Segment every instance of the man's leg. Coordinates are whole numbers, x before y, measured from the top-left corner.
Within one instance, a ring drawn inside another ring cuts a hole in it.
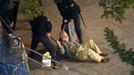
[[[91,59],[97,62],[100,62],[105,58],[101,56],[91,49],[90,48],[86,49],[88,48],[84,48],[81,46],[75,56],[76,59],[81,60],[90,60]]]
[[[102,53],[100,49],[93,40],[89,40],[85,43],[81,45],[85,48],[89,48],[95,51],[96,53],[101,54]]]
[[[90,40],[82,46],[84,46],[84,48],[90,48],[98,54],[102,56],[107,56],[109,54],[101,52],[100,48],[99,48],[93,40]]]
[[[43,36],[41,39],[42,44],[44,45],[46,49],[50,52],[50,56],[51,55],[53,60],[57,60],[56,53],[57,50],[56,49],[52,43],[49,37],[46,35],[47,36]],[[55,63],[57,62],[52,61],[53,66],[51,66],[55,69],[59,69],[56,67],[59,66]]]
[[[100,54],[102,53],[100,49],[93,40],[89,40],[89,42],[88,40],[89,44],[87,44],[91,46],[89,47],[97,53]]]
[[[42,44],[44,45],[46,49],[50,52],[50,54],[52,57],[52,59],[57,60],[56,57],[56,48],[55,50],[54,46],[51,41],[50,38],[46,35],[47,36],[43,36],[41,39]]]
[[[33,50],[35,50],[38,45],[39,41],[39,39],[35,37],[32,37],[31,48]],[[30,50],[29,57],[33,58],[34,57],[34,53],[31,51]]]
[[[61,32],[63,29],[66,33],[67,31],[68,36],[69,34],[68,24],[70,21],[70,19],[64,19],[63,20],[61,28]],[[67,22],[64,21],[66,20]]]
[[[74,20],[74,24],[76,32],[77,35],[80,42],[81,44],[83,42],[82,35],[82,33],[80,23],[80,19],[79,15],[75,15],[73,18]]]
[[[104,61],[104,57],[101,56],[91,49],[88,49],[88,56],[93,60],[97,62],[101,62],[103,59]]]

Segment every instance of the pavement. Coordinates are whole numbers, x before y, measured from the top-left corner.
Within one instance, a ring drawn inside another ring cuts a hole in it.
[[[31,74],[34,75],[130,75],[130,71],[134,68],[129,65],[121,61],[117,54],[115,54],[113,49],[108,46],[108,42],[105,39],[104,32],[104,28],[107,27],[114,30],[116,36],[118,36],[118,40],[122,42],[123,43],[125,43],[127,48],[134,48],[133,43],[134,45],[134,37],[133,39],[134,33],[132,32],[134,28],[134,17],[133,12],[134,14],[134,9],[128,9],[125,16],[127,18],[122,22],[124,23],[119,23],[111,19],[107,20],[103,19],[101,19],[101,16],[103,12],[103,10],[98,4],[98,0],[74,0],[80,5],[82,13],[81,11],[81,13],[87,28],[84,28],[84,27],[81,21],[81,24],[83,32],[83,36],[85,36],[89,38],[94,40],[103,52],[107,52],[109,54],[108,57],[110,58],[110,62],[104,63],[97,63],[93,61],[78,61],[67,59],[62,60],[59,62],[67,66],[69,69],[68,71],[64,68],[57,70],[52,70],[44,69],[40,67],[36,64],[34,63],[30,64]],[[58,37],[58,33],[59,33],[62,20],[62,19],[55,4],[54,4],[53,0],[42,0],[45,13],[53,24],[53,29],[51,33],[51,34],[56,40]],[[22,38],[22,42],[24,43],[26,47],[30,47],[31,39],[31,32],[29,23],[23,15],[19,14],[18,16],[17,27],[15,33]],[[42,46],[41,44],[37,47],[41,48]]]

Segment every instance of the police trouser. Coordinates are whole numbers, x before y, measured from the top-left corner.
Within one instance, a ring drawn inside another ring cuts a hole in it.
[[[80,19],[79,14],[75,14],[77,15],[74,15],[72,19],[73,19],[74,23],[74,28],[75,26],[76,33],[80,42],[84,42],[82,40],[82,33],[80,23]],[[63,17],[63,23],[61,27],[61,31],[62,29],[63,31],[64,25],[66,25],[64,22],[65,19]],[[66,32],[69,33],[68,30],[69,29],[65,29]],[[70,22],[70,19],[66,19],[69,21],[66,23]]]
[[[46,49],[43,49],[49,51],[51,56],[52,56],[52,59],[56,60],[56,48],[55,50],[54,46],[50,40],[50,38],[46,35],[42,36],[41,38],[33,37],[32,38],[31,49],[35,50],[39,43],[40,41]],[[33,57],[33,53],[31,52],[30,51],[30,56]]]

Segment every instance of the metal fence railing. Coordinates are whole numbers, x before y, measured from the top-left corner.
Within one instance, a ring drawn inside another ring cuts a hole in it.
[[[0,45],[0,75],[2,74],[3,75],[29,75],[28,70],[27,71],[25,64],[22,62],[20,62],[22,61],[17,58],[16,57],[14,53],[12,52],[7,48],[6,49],[6,45],[5,47],[1,42]]]
[[[24,49],[24,47],[22,43],[20,43],[19,38],[16,37],[12,38],[11,39],[11,35],[8,34],[5,29],[4,29],[2,24],[4,24],[6,27],[7,28],[12,31],[1,17],[0,18],[0,75],[30,75],[28,65],[27,67],[26,61],[25,63],[26,57],[24,61],[23,57],[27,54],[26,53]],[[20,56],[16,56],[17,52],[16,55],[14,51],[13,53],[12,47],[15,47],[16,45],[16,51],[22,52],[21,53],[21,55]],[[15,44],[12,43],[19,43],[15,45]],[[12,35],[13,35],[15,36],[13,32]]]

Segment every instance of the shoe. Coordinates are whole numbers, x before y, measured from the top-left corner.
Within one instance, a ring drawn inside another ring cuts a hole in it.
[[[105,58],[100,61],[104,63],[111,61],[110,60],[109,58]]]
[[[102,53],[98,55],[104,56],[107,56],[109,54],[107,53]]]

